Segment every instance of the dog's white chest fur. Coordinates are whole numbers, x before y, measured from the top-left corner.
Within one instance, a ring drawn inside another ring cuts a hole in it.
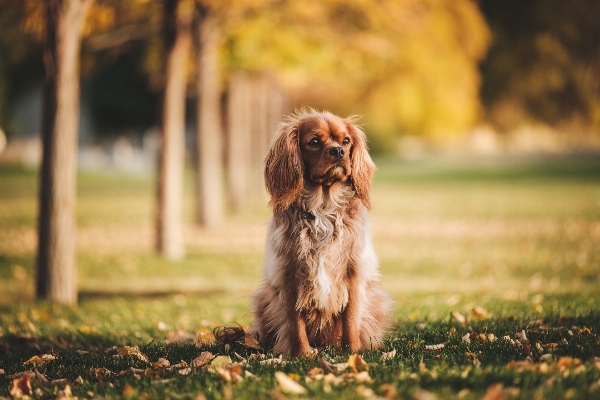
[[[326,314],[339,314],[348,303],[348,288],[346,280],[349,250],[345,241],[342,216],[340,213],[326,214],[315,212],[315,219],[302,221],[298,237],[299,261],[305,265],[305,271],[299,282],[298,297],[296,306],[297,310],[309,310],[315,308]]]

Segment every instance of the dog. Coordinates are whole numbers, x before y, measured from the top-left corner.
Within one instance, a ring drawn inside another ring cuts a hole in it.
[[[279,125],[265,160],[264,176],[273,214],[269,224],[264,269],[264,280],[251,297],[253,320],[249,333],[257,336],[262,345],[272,346],[275,353],[297,356],[312,356],[322,347],[342,348],[355,352],[376,348],[380,345],[389,322],[390,298],[379,286],[379,266],[372,242],[368,212],[371,208],[371,182],[375,166],[367,150],[366,136],[353,117],[341,118],[329,112],[305,109],[291,114]]]

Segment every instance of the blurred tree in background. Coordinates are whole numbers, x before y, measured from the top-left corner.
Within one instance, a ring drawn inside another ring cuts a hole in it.
[[[493,31],[494,41],[489,54],[482,66],[483,81],[482,100],[488,111],[488,118],[502,130],[508,130],[527,120],[541,121],[553,125],[566,122],[577,122],[584,125],[600,126],[600,2],[593,0],[581,0],[563,1],[558,0],[530,1],[508,0],[504,1],[482,0],[480,6]]]
[[[240,71],[269,77],[288,93],[291,107],[309,105],[344,114],[359,113],[377,150],[387,148],[401,135],[410,134],[442,138],[462,133],[476,123],[490,119],[500,129],[513,129],[515,124],[535,120],[551,123],[576,120],[584,124],[599,125],[599,29],[597,21],[599,2],[592,0],[559,1],[427,0],[393,1],[339,0],[317,1],[236,0],[210,3],[197,0],[197,4],[212,5],[217,16],[222,39],[219,52],[220,86],[227,93],[231,78]],[[84,29],[82,70],[85,98],[89,97],[99,134],[124,129],[144,130],[159,123],[159,93],[164,84],[165,49],[158,33],[162,28],[160,3],[147,0],[98,0],[92,9]],[[2,0],[1,6],[0,67],[0,122],[9,135],[18,132],[18,127],[10,126],[10,104],[25,88],[42,78],[40,0]],[[195,96],[197,58],[191,57],[188,81],[188,96]]]

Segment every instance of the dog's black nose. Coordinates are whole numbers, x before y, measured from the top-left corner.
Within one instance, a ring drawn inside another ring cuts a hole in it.
[[[341,159],[344,155],[344,149],[341,147],[334,147],[329,150],[329,154],[335,158],[337,160]]]

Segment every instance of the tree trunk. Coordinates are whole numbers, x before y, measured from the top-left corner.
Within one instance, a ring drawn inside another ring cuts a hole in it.
[[[223,166],[221,116],[220,108],[221,92],[219,86],[219,76],[218,53],[219,32],[217,21],[208,8],[199,5],[197,31],[198,46],[197,79],[198,88],[197,137],[198,154],[197,161],[197,222],[203,226],[210,227],[220,224],[223,218],[222,170]]]
[[[46,74],[44,90],[44,100],[42,128],[43,155],[40,175],[37,270],[36,285],[36,295],[38,299],[45,299],[68,304],[77,304],[77,274],[75,260],[75,249],[76,233],[74,216],[76,196],[77,145],[79,116],[79,60],[81,41],[81,28],[91,0],[46,0],[46,22],[44,44],[44,61]]]
[[[239,71],[232,76],[229,87],[228,110],[227,161],[228,185],[228,194],[233,211],[240,211],[243,205],[257,201],[266,202],[267,197],[263,182],[263,161],[266,156],[271,139],[283,117],[286,106],[285,99],[281,91],[269,76],[264,74],[255,74]]]
[[[185,254],[182,217],[183,193],[185,158],[185,111],[187,66],[191,44],[191,20],[193,12],[193,5],[190,1],[166,0],[164,12],[165,20],[167,57],[165,90],[164,90],[161,145],[159,163],[158,205],[157,216],[157,251],[168,259],[181,259]]]
[[[250,174],[253,167],[252,162],[251,118],[251,92],[248,73],[238,72],[230,79],[228,102],[228,117],[227,158],[228,192],[232,210],[236,212],[240,211],[247,200],[249,194],[251,181],[249,182]]]

